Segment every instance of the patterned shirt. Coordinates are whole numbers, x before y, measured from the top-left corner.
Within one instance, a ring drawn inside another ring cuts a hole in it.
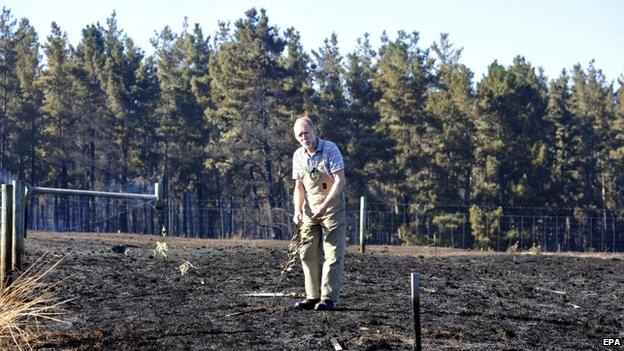
[[[314,154],[310,156],[303,145],[294,152],[293,157],[292,180],[298,179],[301,180],[308,169],[319,166],[324,166],[327,173],[331,174],[344,169],[344,162],[340,151],[335,143],[317,138],[317,148]]]

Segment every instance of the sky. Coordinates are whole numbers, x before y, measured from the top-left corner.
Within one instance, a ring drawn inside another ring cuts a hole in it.
[[[373,48],[379,48],[381,34],[385,30],[392,41],[399,30],[420,32],[420,48],[426,48],[439,39],[441,33],[448,33],[450,41],[458,48],[463,48],[461,61],[474,72],[476,81],[481,80],[489,65],[496,60],[507,67],[516,55],[522,55],[534,66],[543,68],[550,80],[558,77],[563,69],[570,71],[576,63],[587,69],[591,60],[595,60],[594,66],[602,70],[608,82],[617,83],[618,78],[624,78],[624,1],[620,0],[344,0],[255,0],[179,0],[175,1],[157,0],[3,0],[2,5],[10,9],[14,18],[27,18],[36,30],[42,44],[50,32],[50,25],[54,20],[67,35],[73,46],[80,42],[81,30],[89,24],[100,23],[105,26],[106,20],[115,10],[119,28],[149,55],[153,52],[150,39],[167,25],[180,33],[185,16],[191,25],[199,23],[205,34],[213,36],[220,21],[235,23],[251,7],[266,8],[270,23],[282,31],[293,26],[300,34],[305,51],[317,50],[334,31],[337,35],[340,49],[343,55],[353,50],[364,33],[369,33]]]

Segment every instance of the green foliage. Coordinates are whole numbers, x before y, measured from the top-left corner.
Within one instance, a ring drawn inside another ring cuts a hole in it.
[[[431,222],[438,230],[435,240],[437,241],[436,244],[448,245],[452,246],[456,244],[456,240],[462,232],[467,226],[465,222],[465,215],[461,213],[449,213],[447,214],[435,215]]]
[[[337,142],[344,154],[348,183],[347,200],[354,204],[361,195],[367,195],[373,204],[408,203],[419,215],[439,206],[502,208],[502,212],[470,207],[471,226],[479,247],[493,247],[495,221],[518,207],[561,207],[566,214],[586,219],[591,208],[624,215],[624,94],[621,81],[618,91],[591,62],[587,67],[575,66],[548,83],[542,72],[519,55],[509,67],[493,61],[486,75],[474,83],[471,70],[461,63],[461,49],[455,48],[445,33],[427,49],[421,45],[418,33],[401,31],[391,40],[384,32],[380,47],[372,48],[368,34],[363,35],[353,52],[340,54],[337,35],[333,34],[316,51],[306,52],[295,27],[282,31],[270,22],[265,10],[251,9],[232,24],[221,22],[214,39],[204,34],[201,27],[184,22],[182,32],[174,33],[168,25],[155,35],[153,55],[147,55],[117,25],[115,12],[102,24],[87,24],[76,47],[71,46],[65,33],[53,22],[51,33],[40,46],[37,34],[26,19],[16,20],[8,9],[2,9],[0,25],[0,169],[35,184],[92,189],[113,188],[163,181],[172,194],[195,192],[199,198],[237,196],[253,200],[258,207],[266,208],[268,226],[275,226],[272,213],[279,208],[288,211],[292,195],[291,156],[297,146],[292,134],[292,123],[298,116],[311,115],[319,125],[320,136]],[[454,230],[458,216],[436,216],[432,223],[443,232]],[[407,221],[403,240],[416,243],[415,226]],[[509,240],[521,238],[514,233],[500,233]]]
[[[470,181],[471,171],[474,166],[475,124],[474,126],[475,110],[475,98],[472,86],[472,72],[459,62],[462,49],[455,49],[449,40],[447,34],[442,34],[439,43],[433,43],[432,50],[435,54],[435,66],[432,84],[433,88],[427,91],[426,111],[432,118],[432,123],[437,128],[429,131],[428,138],[430,145],[432,163],[432,190],[436,195],[435,200],[440,203],[453,204],[468,204],[470,197]]]
[[[39,127],[42,119],[38,109],[42,102],[41,90],[36,86],[36,79],[40,69],[40,59],[38,38],[34,29],[26,19],[21,19],[14,34],[13,48],[15,56],[14,67],[14,83],[15,95],[11,98],[12,104],[3,104],[7,107],[6,116],[11,118],[12,127],[6,135],[9,140],[7,147],[0,158],[8,156],[8,161],[12,164],[8,167],[18,170],[16,175],[22,179],[35,180],[37,175],[37,166],[40,161],[40,143],[43,136]]]
[[[380,136],[387,140],[388,150],[381,161],[387,162],[388,167],[384,169],[386,182],[382,187],[384,191],[406,203],[413,202],[428,204],[432,202],[432,172],[428,165],[431,154],[430,147],[436,142],[428,137],[434,132],[435,126],[424,110],[428,85],[430,81],[430,61],[427,52],[418,47],[419,34],[415,32],[410,34],[400,31],[395,41],[384,40],[380,49],[376,75],[373,81],[373,86],[380,91],[380,97],[375,105],[380,115],[380,121],[376,127]]]
[[[246,183],[233,182],[228,185],[240,192],[249,191],[272,198],[272,206],[276,195],[274,183],[286,173],[288,156],[292,152],[285,142],[292,140],[291,117],[284,113],[284,69],[277,59],[283,53],[286,43],[277,33],[277,29],[269,24],[266,13],[251,10],[246,13],[246,18],[238,20],[231,40],[221,43],[219,52],[215,55],[212,66],[215,101],[215,108],[208,109],[206,113],[210,120],[215,122],[220,133],[217,140],[221,148],[221,153],[216,157],[226,161],[220,171],[223,176],[245,173],[251,176]]]
[[[415,232],[410,226],[404,224],[399,227],[398,230],[401,241],[402,239],[405,243],[405,244],[410,246],[419,244],[418,243],[417,236],[416,230]]]
[[[44,165],[50,168],[43,180],[51,182],[60,187],[68,187],[71,168],[76,151],[74,141],[78,138],[76,133],[78,129],[79,119],[73,104],[76,91],[73,84],[71,54],[67,36],[56,24],[52,23],[51,33],[43,46],[46,57],[47,69],[39,76],[39,81],[44,97],[40,110],[43,116],[42,127],[45,137],[42,142]]]
[[[442,233],[446,233],[452,231],[457,231],[462,225],[464,219],[462,214],[458,213],[450,214],[437,215],[433,217],[432,222]]]
[[[211,131],[212,124],[204,116],[204,111],[212,105],[209,67],[212,49],[197,24],[192,32],[188,32],[188,26],[185,22],[183,33],[174,33],[168,26],[164,28],[153,42],[156,50],[156,77],[158,84],[159,97],[154,114],[156,121],[156,144],[152,147],[157,149],[159,157],[162,161],[160,172],[166,177],[166,182],[170,184],[171,192],[181,192],[206,187],[203,183],[207,177],[204,166],[207,158],[212,159],[205,147],[206,142],[213,141],[216,136]]]
[[[609,201],[609,205],[613,208],[618,209],[619,215],[624,214],[624,200],[621,196],[617,196],[624,188],[624,78],[620,80],[620,87],[617,92],[616,97],[616,105],[614,113],[614,118],[611,122],[611,129],[613,134],[612,145],[609,155],[609,177],[611,189]]]
[[[578,204],[583,207],[594,206],[601,208],[607,205],[607,200],[602,194],[603,187],[606,195],[610,173],[608,162],[608,150],[613,149],[611,133],[609,122],[613,117],[613,112],[611,104],[612,98],[612,89],[606,85],[604,75],[591,64],[586,72],[578,65],[574,67],[572,74],[572,84],[568,108],[574,117],[572,122],[576,127],[578,132],[574,135],[572,159],[573,176],[579,188]],[[614,194],[610,190],[608,194]]]
[[[492,248],[498,234],[500,224],[500,220],[503,213],[502,207],[499,207],[492,211],[482,209],[478,206],[474,205],[469,208],[469,215],[472,234],[478,247],[482,249],[488,249]]]
[[[346,113],[347,103],[344,94],[344,76],[343,57],[340,55],[337,36],[334,32],[329,39],[325,39],[323,47],[319,48],[318,52],[313,51],[314,63],[313,76],[315,85],[318,87],[313,97],[314,107],[314,113],[320,135],[335,142],[342,149],[344,149],[344,145],[348,142],[350,129]]]
[[[508,69],[495,62],[490,67],[487,76],[478,85],[478,104],[479,116],[476,122],[477,129],[476,142],[476,166],[473,171],[475,181],[473,195],[477,202],[492,205],[525,205],[543,203],[547,201],[546,193],[542,189],[550,183],[549,150],[544,143],[552,128],[545,116],[547,103],[545,77],[535,72],[534,68],[521,57],[517,57]]]

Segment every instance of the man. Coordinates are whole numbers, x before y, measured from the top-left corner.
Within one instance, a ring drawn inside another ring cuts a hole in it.
[[[334,143],[317,137],[312,121],[305,116],[296,120],[294,127],[294,134],[301,147],[293,154],[293,178],[296,184],[293,197],[294,205],[293,221],[300,226],[301,246],[299,250],[305,281],[306,299],[295,304],[295,308],[307,310],[332,310],[339,299],[343,273],[345,242],[346,241],[344,199],[342,192],[345,185],[344,163],[340,151]],[[324,261],[321,267],[321,253],[324,253]]]

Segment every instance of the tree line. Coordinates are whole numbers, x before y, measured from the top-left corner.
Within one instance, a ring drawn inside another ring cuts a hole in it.
[[[382,33],[380,47],[373,49],[367,33],[358,40],[356,49],[342,56],[335,33],[320,48],[307,52],[295,27],[283,31],[270,22],[265,10],[250,9],[237,22],[219,22],[219,30],[212,36],[205,35],[200,26],[185,23],[179,34],[166,25],[152,40],[153,54],[149,55],[118,27],[115,12],[104,23],[85,26],[79,44],[72,46],[63,30],[52,22],[51,34],[42,42],[26,17],[18,20],[4,7],[0,19],[0,168],[4,175],[25,180],[31,185],[124,191],[145,191],[154,181],[164,181],[171,195],[190,193],[200,201],[231,196],[258,202],[270,209],[291,207],[291,156],[297,145],[292,132],[293,120],[306,114],[316,121],[321,137],[332,140],[341,148],[346,164],[348,203],[356,204],[362,194],[368,196],[370,203],[393,207],[406,206],[418,214],[445,207],[451,212],[469,212],[474,228],[494,216],[531,209],[581,218],[595,214],[623,215],[624,204],[624,91],[621,77],[617,90],[591,61],[586,68],[578,65],[551,79],[520,55],[508,67],[494,61],[479,82],[461,60],[461,49],[454,47],[446,33],[430,46],[423,46],[417,32],[400,31],[393,36]]]

